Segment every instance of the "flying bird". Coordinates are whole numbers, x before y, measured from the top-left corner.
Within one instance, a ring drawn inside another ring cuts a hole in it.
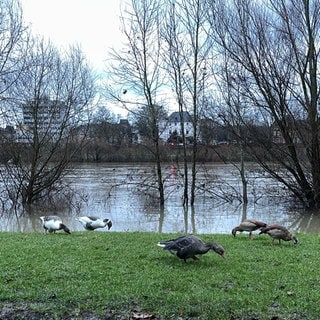
[[[237,232],[242,232],[244,231],[249,232],[249,239],[253,240],[253,234],[252,232],[265,227],[267,226],[267,224],[263,222],[251,219],[249,220],[245,220],[241,222],[238,226],[232,229],[232,234],[235,238]]]
[[[96,229],[101,228],[108,227],[108,229],[109,231],[112,226],[112,221],[106,218],[107,219],[98,218],[100,217],[90,216],[83,216],[76,219],[83,225],[83,227],[87,230],[88,230],[92,231]]]
[[[157,245],[175,255],[179,258],[184,260],[186,262],[187,258],[191,258],[194,260],[198,260],[196,255],[200,255],[205,254],[211,249],[223,257],[225,257],[225,251],[223,247],[215,243],[211,242],[204,242],[196,236],[190,235],[186,235],[173,239],[159,242]]]
[[[272,236],[272,245],[274,245],[274,240],[278,239],[279,240],[279,244],[281,244],[281,240],[286,241],[291,241],[295,244],[298,244],[299,241],[298,240],[286,227],[280,225],[274,224],[276,225],[271,225],[266,227],[261,230],[259,234],[268,234],[271,238]]]
[[[71,234],[71,232],[69,228],[64,224],[62,223],[62,219],[58,216],[53,215],[49,216],[41,216],[40,218],[42,222],[43,227],[45,230],[45,232],[54,233],[59,230],[64,230],[66,233]]]

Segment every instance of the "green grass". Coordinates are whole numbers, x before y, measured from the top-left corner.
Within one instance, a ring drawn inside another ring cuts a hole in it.
[[[114,314],[129,315],[132,310],[148,314],[160,315],[164,319],[175,319],[181,318],[197,319],[320,319],[320,256],[319,251],[320,239],[318,235],[298,234],[300,242],[296,247],[290,242],[272,246],[270,237],[266,235],[256,236],[252,242],[245,233],[234,238],[230,235],[202,235],[201,238],[207,241],[212,239],[223,246],[228,254],[226,260],[211,251],[197,261],[189,260],[185,262],[156,246],[157,241],[168,239],[176,235],[149,233],[83,232],[75,232],[70,235],[62,233],[47,235],[40,233],[0,233],[0,307],[12,303],[19,305],[26,305],[33,310],[57,318],[63,315],[75,316],[88,312],[101,316],[108,310]]]

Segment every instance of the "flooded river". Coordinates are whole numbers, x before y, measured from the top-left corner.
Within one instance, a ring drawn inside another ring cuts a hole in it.
[[[73,231],[83,230],[81,224],[76,220],[76,216],[89,215],[95,215],[112,219],[113,226],[110,232],[117,231],[147,231],[167,233],[195,233],[199,234],[228,233],[245,218],[252,218],[263,221],[269,224],[278,223],[298,232],[318,232],[320,227],[320,215],[307,213],[297,209],[290,209],[290,202],[284,201],[287,197],[280,186],[253,166],[248,167],[249,204],[244,208],[239,199],[241,195],[241,185],[238,172],[234,166],[222,164],[212,164],[199,167],[198,173],[196,201],[195,206],[187,209],[182,206],[182,183],[183,177],[179,168],[169,164],[164,167],[164,175],[166,194],[166,201],[164,209],[160,210],[155,196],[157,195],[154,182],[154,166],[150,164],[133,165],[129,164],[83,164],[75,167],[67,176],[68,181],[77,193],[72,208],[64,208],[48,210],[34,208],[31,214],[25,214],[3,211],[0,216],[0,231],[43,231],[39,218],[41,215],[58,214],[63,218],[65,224]]]

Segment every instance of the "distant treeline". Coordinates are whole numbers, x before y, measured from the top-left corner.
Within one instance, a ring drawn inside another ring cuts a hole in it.
[[[136,145],[117,147],[106,145],[98,147],[90,145],[86,147],[74,157],[74,161],[79,162],[150,162],[154,161],[154,156],[151,150],[145,146],[141,145]],[[208,146],[198,145],[197,160],[199,162],[219,162],[223,161],[227,162],[236,161],[240,161],[240,151],[238,147],[234,145],[226,145]],[[183,162],[183,157],[182,146],[178,145],[169,145],[167,144],[162,146],[161,155],[161,160],[164,162]],[[187,150],[187,156],[190,162],[192,160],[191,145]],[[249,157],[245,160],[250,161]]]

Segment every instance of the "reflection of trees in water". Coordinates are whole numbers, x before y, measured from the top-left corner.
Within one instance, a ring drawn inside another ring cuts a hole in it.
[[[202,201],[209,198],[217,205],[224,203],[242,202],[242,186],[238,171],[234,169],[232,165],[222,165],[218,166],[204,165],[198,166],[196,189],[197,201]],[[114,177],[115,182],[109,184],[108,197],[111,193],[114,189],[126,187],[142,202],[144,207],[157,207],[159,203],[159,195],[156,170],[154,165],[141,166],[128,168],[127,173],[121,177],[121,179]],[[281,188],[271,177],[267,177],[263,172],[256,170],[253,165],[247,173],[248,187],[249,203],[257,203],[262,201],[275,202],[283,201],[287,199],[284,195],[286,191]],[[178,164],[167,164],[163,171],[163,182],[165,190],[165,202],[181,198],[181,205],[183,202],[183,171]]]
[[[247,213],[248,205],[247,203],[243,203],[242,206],[242,216],[241,221],[243,221],[247,219]]]
[[[226,203],[242,203],[242,185],[238,170],[231,165],[212,165],[200,165],[198,169],[196,185],[196,195],[197,202],[207,199],[212,199],[215,205]],[[249,203],[269,203],[269,204],[287,201],[286,190],[280,187],[276,181],[257,168],[252,164],[247,172],[248,190]],[[159,196],[156,171],[154,166],[142,168],[134,168],[130,169],[127,175],[119,185],[125,184],[128,188],[132,187],[131,192],[140,198],[145,207],[154,206],[158,206],[159,200]],[[167,165],[163,171],[163,180],[166,202],[173,199],[181,198],[181,204],[183,204],[183,192],[184,174],[178,163]]]
[[[165,208],[159,206],[158,192],[156,179],[157,177],[154,166],[148,170],[144,169],[129,170],[131,171],[127,176],[125,181],[128,186],[133,186],[132,193],[137,196],[143,209],[144,214],[148,216],[158,214],[159,216],[159,222],[158,231],[162,232],[165,213]],[[182,206],[183,176],[178,166],[168,165],[163,172],[164,172],[164,180],[166,201],[179,201],[181,198],[181,209],[183,217],[184,225],[183,229],[185,233],[190,232],[189,227],[189,215],[191,209],[191,226],[192,232],[195,232],[195,221],[194,219],[195,211],[194,207]]]
[[[109,195],[114,189],[126,186],[134,195],[138,196],[146,208],[151,207],[159,207],[159,194],[156,170],[154,164],[149,167],[147,165],[142,167],[135,167],[129,168],[127,173],[120,181],[117,177],[112,185],[109,186]],[[181,175],[179,169],[178,169],[173,173],[172,169],[169,165],[164,168],[163,181],[165,188],[165,197],[167,201],[173,193],[176,195],[182,185],[181,182]]]
[[[299,232],[312,233],[319,233],[320,225],[320,218],[319,211],[313,211],[311,212],[305,212],[300,215],[293,220],[290,226],[291,229],[296,230]]]
[[[241,204],[241,183],[239,179],[239,175],[236,170],[232,170],[232,165],[224,165],[216,166],[205,165],[199,167],[197,186],[197,203],[211,203],[212,213],[217,212],[226,204],[230,204],[233,208],[234,215],[240,214],[241,220],[247,219],[247,215],[248,205]],[[153,165],[147,166],[130,167],[126,172],[111,188],[126,188],[134,197],[142,209],[142,214],[146,216],[149,221],[155,221],[157,214],[159,221],[158,231],[162,231],[165,218],[165,208],[161,210],[159,206],[155,169]],[[203,212],[197,212],[194,206],[187,207],[182,206],[183,180],[183,175],[178,165],[166,165],[164,172],[164,180],[166,199],[166,204],[173,205],[181,205],[178,210],[177,216],[183,219],[183,225],[181,225],[181,232],[196,232],[196,226],[195,217],[203,215]],[[249,204],[258,203],[267,206],[272,206],[279,202],[280,197],[279,192],[274,197],[276,187],[271,179],[264,176],[263,172],[257,171],[252,165],[248,179],[249,185]],[[281,200],[286,199],[282,196]]]
[[[178,225],[174,226],[182,233],[196,233],[195,210],[194,206],[180,206],[178,216],[180,212],[181,213],[181,217],[183,217],[182,221],[183,225],[182,224],[180,229]],[[164,207],[159,206],[156,208],[149,208],[143,211],[144,216],[146,216],[148,221],[158,221],[158,233],[162,233],[165,220],[165,216],[167,212],[168,215],[168,213]]]
[[[12,208],[8,209],[8,207],[6,210],[2,211],[0,216],[1,222],[1,231],[11,231],[9,232],[16,231],[20,232],[29,231],[37,231],[40,224],[38,225],[36,220],[34,216],[26,213],[25,211],[22,207],[21,210],[17,210],[17,208]]]
[[[232,165],[226,165],[216,166],[204,165],[199,168],[197,187],[198,198],[201,195],[212,198],[216,202],[235,202],[242,203],[242,189],[241,178],[238,170]],[[246,177],[248,185],[248,193],[249,203],[258,203],[262,201],[266,202],[283,202],[288,199],[286,190],[280,187],[278,182],[275,181],[271,176],[267,176],[263,171],[258,169],[256,165],[249,165],[246,173]]]

